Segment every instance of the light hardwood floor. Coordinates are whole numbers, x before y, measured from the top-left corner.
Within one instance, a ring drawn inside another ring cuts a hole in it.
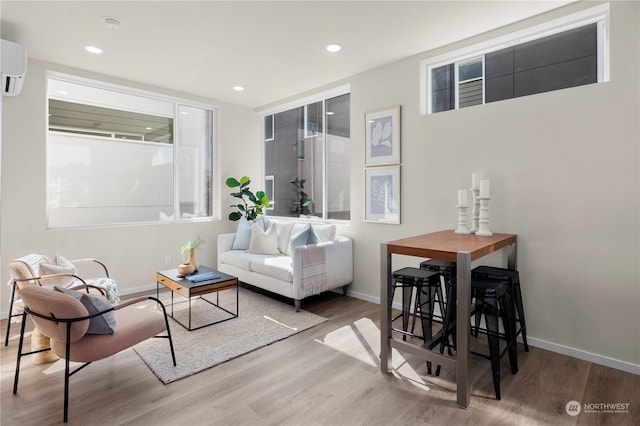
[[[379,368],[379,305],[331,293],[305,299],[302,308],[328,318],[327,322],[294,336],[169,385],[163,385],[132,349],[95,363],[71,377],[69,425],[413,425],[640,425],[640,377],[533,347],[528,354],[519,346],[519,373],[511,376],[506,356],[502,364],[502,401],[494,400],[489,361],[472,356],[472,404],[466,411],[457,407],[453,372],[444,370],[440,377],[427,376],[425,363],[401,354],[394,355],[395,375],[381,375]],[[17,396],[12,391],[19,327],[13,327],[9,346],[1,348],[1,425],[45,425],[62,423],[63,372],[56,368],[60,364],[34,365],[25,356]],[[582,413],[575,418],[566,414],[565,405],[572,400],[587,403],[629,403],[629,414]],[[3,320],[2,337],[7,324]]]

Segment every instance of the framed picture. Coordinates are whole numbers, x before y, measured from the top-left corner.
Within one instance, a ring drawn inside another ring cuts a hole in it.
[[[400,165],[390,166],[365,168],[365,221],[370,222],[400,224]]]
[[[365,117],[366,130],[365,145],[365,165],[375,165],[396,164],[400,164],[400,105],[386,109],[367,113]]]

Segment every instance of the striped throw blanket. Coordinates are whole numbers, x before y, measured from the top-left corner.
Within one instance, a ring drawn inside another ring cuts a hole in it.
[[[302,272],[301,277],[301,283],[302,297],[306,297],[310,295],[318,294],[327,290],[326,268],[325,253],[325,248],[321,245],[313,245],[311,246],[305,246],[301,247]]]

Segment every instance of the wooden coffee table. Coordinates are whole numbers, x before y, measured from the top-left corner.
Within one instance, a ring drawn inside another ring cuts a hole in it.
[[[171,290],[171,307],[169,316],[186,329],[190,331],[195,330],[225,321],[238,317],[239,313],[238,296],[238,278],[201,265],[196,273],[189,277],[194,277],[205,274],[214,274],[213,278],[203,281],[193,282],[178,273],[177,269],[166,270],[157,272],[156,296],[159,298],[159,290],[161,284]],[[230,315],[223,319],[195,327],[192,327],[192,320],[191,303],[193,298],[198,298],[221,310],[226,312]],[[186,325],[174,317],[174,293],[177,293],[186,298],[189,305],[188,312],[188,324]],[[220,305],[219,300],[219,292],[225,290],[235,288],[236,292],[236,301],[235,312],[228,310]],[[216,293],[215,303],[201,296],[211,293]]]

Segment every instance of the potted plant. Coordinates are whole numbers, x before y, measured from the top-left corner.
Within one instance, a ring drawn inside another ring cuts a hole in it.
[[[184,261],[178,268],[178,272],[183,275],[188,275],[197,272],[199,265],[195,258],[195,250],[200,248],[205,242],[199,235],[193,240],[189,240],[186,244],[182,246],[180,252],[182,257]]]
[[[258,216],[264,214],[263,209],[271,206],[270,200],[268,199],[263,191],[258,191],[254,194],[249,187],[251,181],[248,176],[244,176],[239,180],[230,176],[226,181],[226,185],[230,188],[238,188],[237,192],[231,192],[232,196],[241,200],[238,204],[234,204],[229,206],[238,209],[229,214],[229,220],[236,221],[240,219],[244,216],[248,221],[252,222],[256,220]]]
[[[295,197],[292,202],[291,212],[300,215],[308,215],[310,211],[309,207],[311,203],[311,200],[309,196],[304,190],[305,179],[299,180],[295,175],[291,180],[292,187]]]

